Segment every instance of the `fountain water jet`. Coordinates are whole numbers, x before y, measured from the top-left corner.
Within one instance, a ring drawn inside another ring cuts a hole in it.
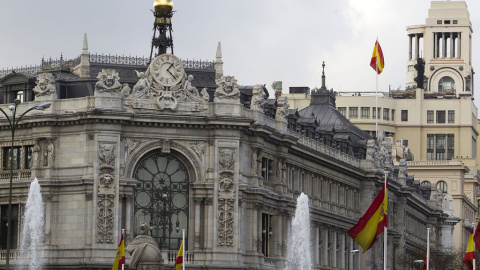
[[[285,270],[312,270],[311,244],[312,238],[311,239],[310,220],[308,198],[308,196],[303,193],[301,193],[297,200],[295,215],[291,223],[291,231],[288,243],[287,258]]]
[[[21,243],[20,248],[25,251],[24,259],[20,261],[20,266],[17,269],[40,270],[41,266],[40,260],[42,259],[39,250],[41,248],[43,239],[44,215],[44,206],[41,194],[41,189],[36,177],[32,182],[29,189],[28,198],[25,207],[25,211],[23,217],[23,222],[21,234]],[[27,266],[28,264],[28,268],[23,268]]]

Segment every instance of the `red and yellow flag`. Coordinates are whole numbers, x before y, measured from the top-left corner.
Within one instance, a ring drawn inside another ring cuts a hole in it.
[[[424,261],[424,264],[422,269],[425,270],[427,269],[428,255],[427,253],[426,253]]]
[[[382,50],[377,40],[375,44],[371,60],[370,65],[379,75],[383,70],[384,68],[384,59]]]
[[[364,252],[371,248],[375,242],[376,238],[379,234],[383,233],[385,227],[387,227],[387,217],[388,195],[388,179],[385,189],[385,185],[365,213],[360,219],[358,223],[347,232],[353,239],[356,242],[363,248]]]
[[[475,251],[474,236],[474,232],[472,229],[472,233],[469,239],[463,261],[467,266],[469,270],[473,270],[473,261],[475,258]]]
[[[480,227],[479,229],[480,222],[480,218],[479,221],[477,223],[475,231],[473,238],[475,244],[478,250],[480,250]]]
[[[123,233],[118,247],[117,252],[114,263],[112,269],[113,270],[121,270],[123,265],[125,264],[125,249],[124,240]]]
[[[183,261],[183,242],[182,240],[180,248],[178,252],[178,254],[176,258],[175,265],[175,270],[181,270]]]

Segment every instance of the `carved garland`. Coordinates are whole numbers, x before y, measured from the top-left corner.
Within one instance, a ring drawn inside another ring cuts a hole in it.
[[[115,155],[116,144],[112,143],[101,143],[99,146],[99,167],[97,201],[97,205],[98,209],[97,214],[97,243],[113,243],[114,213],[115,204],[114,200],[115,196],[115,165],[116,153]]]
[[[218,231],[217,246],[222,246],[233,247],[233,236],[234,214],[235,207],[234,200],[235,191],[234,180],[235,158],[236,150],[231,148],[219,148],[219,181],[218,216],[217,223]]]

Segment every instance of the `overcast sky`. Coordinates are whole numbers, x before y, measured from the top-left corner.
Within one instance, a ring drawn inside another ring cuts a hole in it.
[[[289,86],[308,86],[312,88],[321,85],[322,60],[326,65],[327,87],[339,91],[375,91],[375,72],[368,66],[377,36],[382,47],[385,58],[385,69],[379,77],[379,91],[388,91],[389,85],[394,89],[404,89],[408,44],[405,26],[424,24],[430,5],[429,0],[245,0],[241,1],[225,0],[174,0],[173,34],[175,54],[183,59],[214,60],[217,44],[221,40],[225,75],[234,75],[241,85],[266,84],[269,89],[272,82],[278,80],[283,81],[283,88],[286,93]],[[1,7],[0,12],[1,37],[0,48],[0,68],[39,64],[42,56],[56,58],[61,54],[68,59],[76,57],[81,53],[83,34],[87,33],[90,53],[149,56],[153,22],[152,8],[154,0],[92,0],[70,1],[63,0],[21,1],[0,0]],[[473,26],[473,68],[480,64],[480,50],[476,50],[479,38],[475,31],[480,28],[480,0],[466,0]],[[480,102],[480,83],[475,82],[476,103]]]

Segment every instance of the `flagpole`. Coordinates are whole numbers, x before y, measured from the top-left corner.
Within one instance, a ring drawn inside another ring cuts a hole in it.
[[[429,270],[430,248],[430,228],[427,228],[427,259],[426,270]]]
[[[125,236],[124,238],[125,233],[125,229],[120,230],[122,231],[122,237],[124,240],[123,239],[124,243],[124,247],[125,245]],[[122,266],[122,270],[124,270],[124,268],[125,264],[123,262]]]
[[[379,58],[378,51],[378,47],[377,47],[376,47],[377,52],[376,61],[377,59],[376,68],[376,93],[375,97],[376,104],[375,108],[376,122],[376,132],[375,137],[378,138],[378,120],[379,116],[378,107],[378,64]],[[378,46],[378,38],[377,36],[376,45],[377,46]]]
[[[384,224],[384,270],[387,270],[387,240],[388,228],[387,224]],[[384,196],[387,196],[387,173],[385,173],[384,193]],[[384,208],[388,207],[388,196],[387,198],[387,206],[384,206]],[[387,221],[388,223],[388,218]],[[386,212],[385,214],[387,214]]]
[[[186,257],[185,242],[185,229],[182,229],[182,236],[183,250],[182,267],[183,270],[185,270]]]
[[[475,270],[476,269],[475,258],[474,256],[473,263],[473,270]],[[475,224],[473,224],[473,235],[475,232]],[[475,250],[474,248],[474,252],[475,254]]]

